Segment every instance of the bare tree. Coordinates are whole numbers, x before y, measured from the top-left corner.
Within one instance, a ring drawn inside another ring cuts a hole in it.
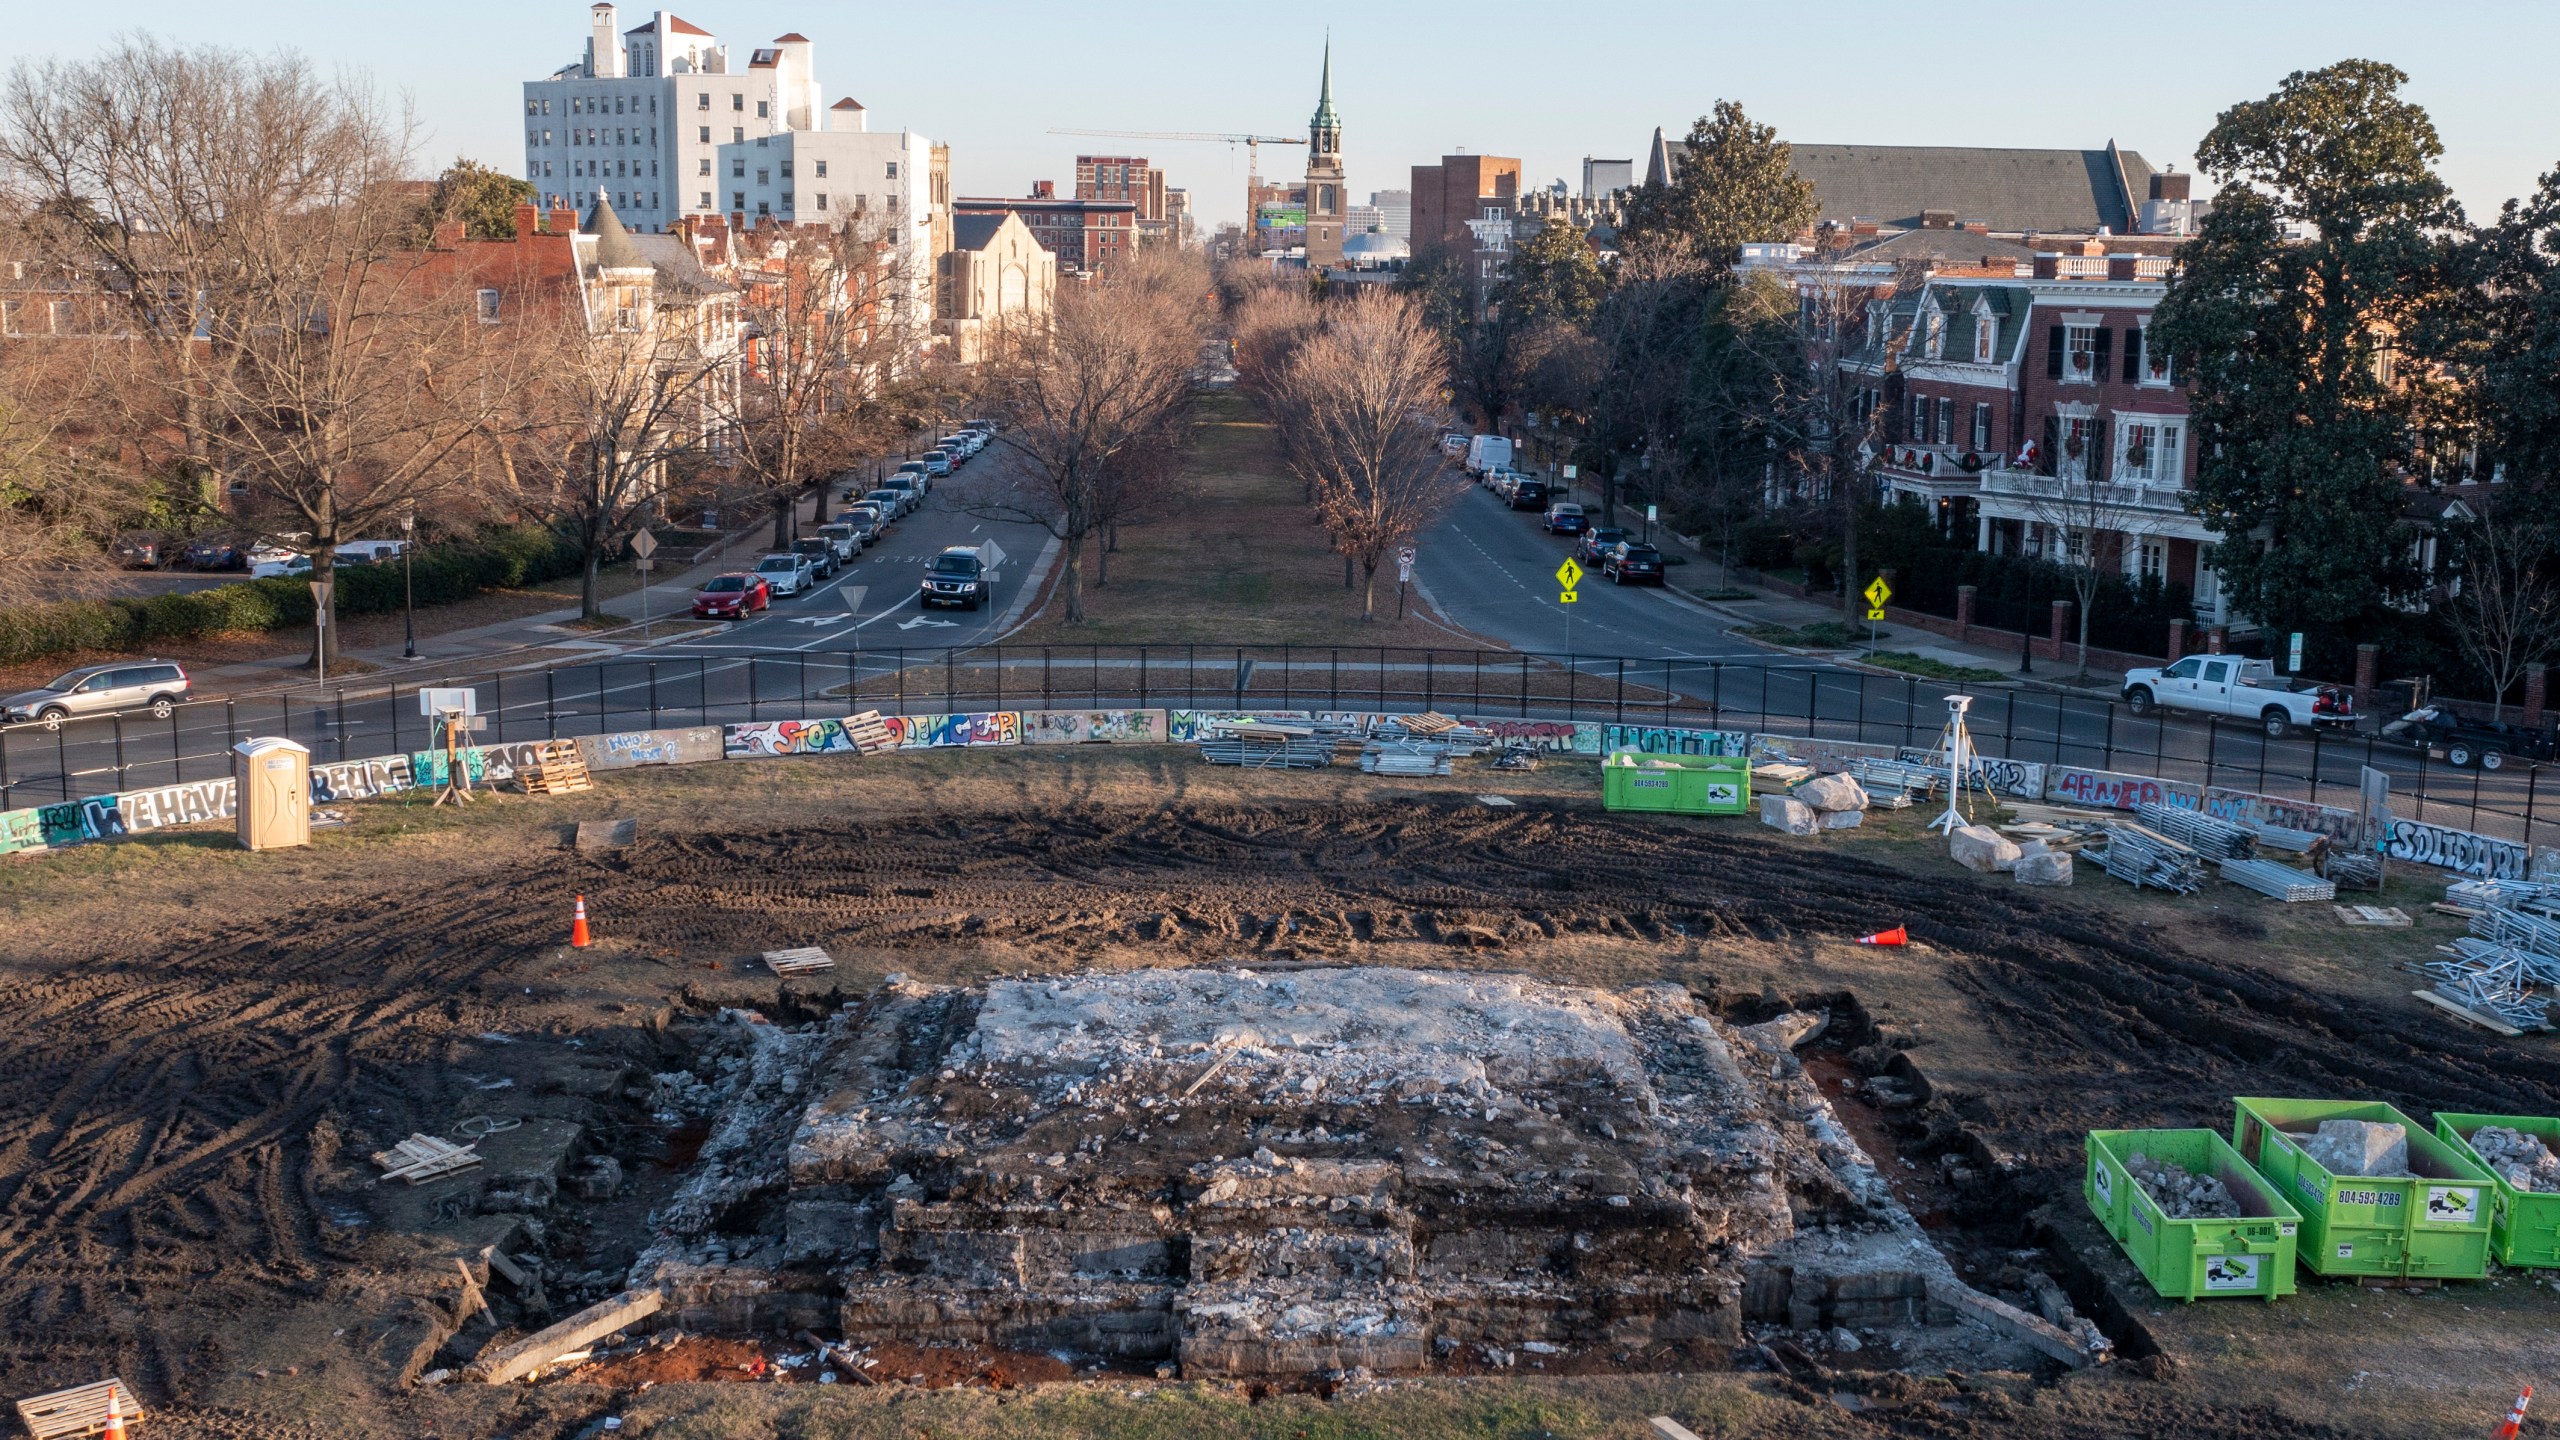
[[[2490,501],[2474,522],[2455,531],[2461,569],[2444,613],[2461,649],[2489,683],[2494,718],[2501,716],[2504,697],[2522,678],[2528,665],[2542,661],[2560,646],[2560,586],[2552,571],[2555,534],[2520,501]]]
[[[1375,618],[1376,570],[1389,553],[1440,516],[1467,487],[1436,443],[1435,424],[1449,382],[1445,346],[1410,297],[1372,288],[1326,311],[1320,330],[1299,347],[1286,368],[1275,415],[1288,463],[1314,491],[1316,512],[1338,551],[1360,566],[1364,580],[1363,621]]]
[[[2028,509],[2056,540],[2052,559],[2061,567],[2075,600],[2078,620],[2078,678],[2085,681],[2089,672],[2089,636],[2095,600],[2106,578],[2123,573],[2123,549],[2143,514],[2132,488],[2103,478],[2104,456],[2086,449],[2053,457],[2053,473],[2029,478]]]
[[[928,321],[917,279],[929,258],[892,236],[852,223],[839,227],[790,227],[754,238],[764,253],[738,265],[749,358],[736,406],[739,468],[773,508],[775,547],[791,543],[799,500],[871,446],[897,432],[920,406],[907,404]]]
[[[1180,447],[1193,400],[1193,379],[1206,333],[1209,280],[1194,258],[1164,247],[1140,251],[1085,285],[1063,289],[1046,324],[1021,326],[1002,336],[985,370],[982,396],[1003,424],[997,441],[1021,461],[1008,472],[984,473],[963,489],[961,504],[973,514],[1024,521],[1045,529],[1063,545],[1066,623],[1084,622],[1084,550],[1090,540],[1109,531]]]
[[[722,438],[736,323],[725,297],[699,309],[659,310],[656,323],[640,328],[593,327],[575,301],[545,316],[546,331],[525,338],[543,359],[520,393],[524,406],[495,444],[516,487],[573,528],[582,549],[581,618],[601,622],[600,569],[604,558],[620,549],[661,505],[673,465],[710,452]]]

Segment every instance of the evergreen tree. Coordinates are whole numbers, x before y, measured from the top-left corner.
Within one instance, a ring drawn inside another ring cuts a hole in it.
[[[2150,345],[2166,347],[2190,391],[2200,468],[2191,507],[2228,537],[2215,558],[2233,604],[2271,630],[2324,629],[2332,637],[2383,614],[2389,597],[2417,590],[2400,518],[2433,430],[2448,414],[2433,338],[2448,284],[2459,212],[2434,168],[2443,148],[2425,110],[2399,96],[2406,75],[2380,62],[2355,60],[2289,76],[2272,96],[2228,109],[2198,148],[2199,166],[2221,186],[2201,233],[2182,250],[2177,271],[2150,327]]]
[[[536,200],[534,185],[466,158],[459,158],[435,180],[421,223],[425,229],[446,220],[462,220],[466,239],[509,240],[515,238],[515,206]]]
[[[1745,243],[1787,241],[1811,225],[1820,213],[1814,187],[1792,169],[1791,147],[1777,139],[1774,128],[1749,121],[1738,101],[1721,100],[1691,128],[1677,173],[1664,184],[1647,184],[1629,192],[1620,238],[1624,251],[1658,248],[1687,251],[1719,273],[1730,268]]]
[[[1550,218],[1538,233],[1513,249],[1504,277],[1494,291],[1493,300],[1512,319],[1528,326],[1557,320],[1577,326],[1590,320],[1608,286],[1597,257],[1581,229],[1560,216]]]
[[[2461,310],[2475,320],[2467,373],[2477,378],[2474,399],[2486,456],[2544,522],[2560,522],[2560,169],[2552,171],[2529,200],[2509,200],[2498,222],[2482,230],[2469,250]]]

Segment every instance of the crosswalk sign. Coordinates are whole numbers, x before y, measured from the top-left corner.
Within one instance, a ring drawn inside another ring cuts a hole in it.
[[[1870,607],[1866,613],[1866,617],[1872,622],[1879,622],[1886,618],[1886,612],[1881,607]]]
[[[1572,591],[1584,573],[1583,568],[1569,556],[1555,572],[1555,577],[1565,591]]]
[[[1882,577],[1878,575],[1863,592],[1872,610],[1881,611],[1893,593]],[[1880,614],[1870,618],[1882,618]]]
[[[1560,603],[1568,604],[1577,603],[1578,599],[1578,592],[1570,588],[1561,592],[1559,596]]]

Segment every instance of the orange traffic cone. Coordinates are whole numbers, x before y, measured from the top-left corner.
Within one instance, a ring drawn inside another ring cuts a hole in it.
[[[2495,1433],[2495,1440],[2515,1440],[2532,1396],[2532,1387],[2528,1384],[2523,1389],[2504,1422]]]
[[[1856,943],[1863,945],[1880,946],[1905,946],[1908,942],[1906,929],[1900,925],[1890,929],[1859,938]]]
[[[576,896],[570,945],[574,948],[585,948],[591,945],[591,934],[583,894]]]
[[[103,1428],[100,1432],[101,1440],[127,1440],[127,1432],[122,1418],[115,1384],[111,1381],[108,1386]]]

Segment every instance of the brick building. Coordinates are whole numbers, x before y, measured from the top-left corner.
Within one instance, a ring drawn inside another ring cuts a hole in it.
[[[1468,280],[1471,296],[1479,306],[1507,263],[1513,216],[1518,209],[1522,187],[1522,163],[1516,158],[1464,154],[1443,156],[1437,165],[1411,167],[1410,250],[1416,258],[1438,253],[1457,261]]]
[[[1141,238],[1151,242],[1171,238],[1171,216],[1164,171],[1144,157],[1079,155],[1076,159],[1075,198],[1080,201],[1124,202],[1134,206],[1137,230]]]
[[[1091,273],[1132,252],[1138,241],[1138,207],[1131,202],[1057,197],[1053,181],[1035,181],[1031,196],[1019,199],[962,197],[953,203],[956,216],[1017,214],[1043,247],[1056,257],[1062,273]]]

